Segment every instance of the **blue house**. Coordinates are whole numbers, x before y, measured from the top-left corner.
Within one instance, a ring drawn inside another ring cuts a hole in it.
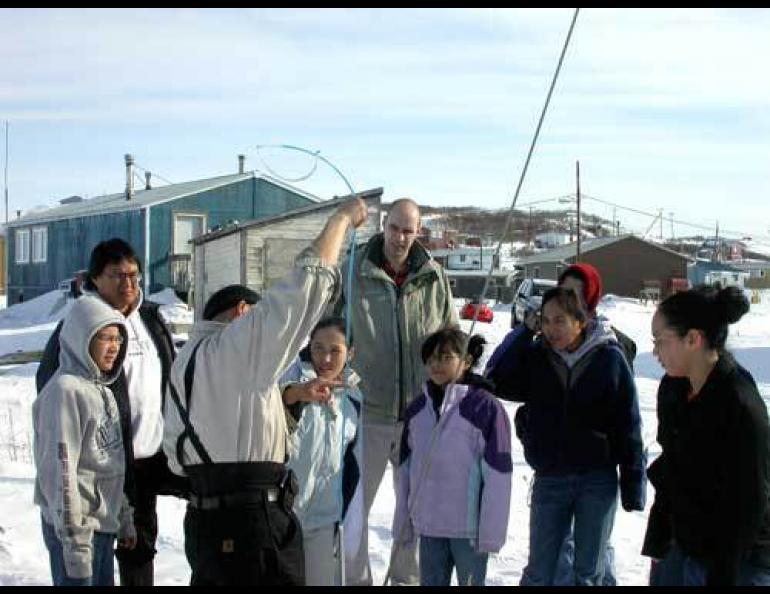
[[[709,260],[701,259],[697,259],[694,263],[688,267],[688,280],[692,286],[704,284],[712,285],[718,282],[723,286],[744,286],[745,281],[750,275],[749,273],[724,262],[716,262]]]
[[[319,198],[258,172],[248,172],[151,188],[149,179],[144,189],[133,191],[132,159],[126,155],[127,185],[125,192],[85,200],[77,196],[63,200],[58,207],[28,214],[7,224],[7,279],[8,305],[30,299],[57,288],[61,281],[72,278],[76,271],[87,268],[91,251],[99,242],[112,237],[121,237],[131,244],[142,260],[144,291],[149,294],[170,286],[183,293],[191,286],[193,269],[191,262],[193,247],[190,240],[214,228],[226,226],[234,221],[252,220],[277,215],[292,209],[319,202]]]

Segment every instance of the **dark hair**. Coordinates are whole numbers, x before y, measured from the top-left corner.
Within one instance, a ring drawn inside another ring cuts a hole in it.
[[[666,325],[681,337],[685,336],[691,328],[702,331],[710,348],[720,351],[724,350],[728,334],[728,326],[740,320],[749,310],[749,302],[740,288],[732,286],[724,288],[702,285],[692,289],[675,293],[660,303],[657,310],[665,317]]]
[[[114,238],[100,242],[95,246],[91,253],[89,265],[85,281],[85,288],[92,291],[96,290],[93,279],[101,275],[107,265],[112,264],[118,264],[124,260],[129,260],[134,262],[138,267],[141,274],[141,264],[133,248],[127,242],[120,238]]]
[[[548,302],[555,300],[561,309],[565,311],[570,316],[582,323],[588,321],[588,315],[582,297],[574,289],[557,286],[545,292],[542,302],[541,313]]]
[[[309,338],[309,342],[299,353],[300,360],[307,362],[311,361],[310,348],[310,341],[312,341],[317,332],[326,328],[334,328],[340,332],[343,336],[346,336],[346,320],[342,317],[334,316],[324,318],[318,322],[311,332]],[[351,331],[349,340],[347,346],[350,347],[353,345],[353,335]]]
[[[461,355],[465,349],[466,342],[467,340],[467,353],[471,358],[471,369],[475,366],[483,353],[484,346],[486,342],[485,338],[480,335],[475,335],[469,338],[467,334],[458,328],[454,327],[447,327],[436,332],[427,337],[422,346],[421,351],[421,357],[424,364],[426,364],[433,353],[437,351],[442,352],[450,352]]]
[[[311,342],[317,332],[326,328],[335,328],[344,336],[346,336],[346,322],[343,317],[335,316],[331,316],[322,319],[313,329],[310,334]],[[350,337],[348,346],[352,346],[353,342],[352,331]]]

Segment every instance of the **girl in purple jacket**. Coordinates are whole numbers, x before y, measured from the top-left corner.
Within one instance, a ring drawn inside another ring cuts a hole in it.
[[[502,406],[492,394],[492,386],[479,376],[469,372],[481,356],[485,342],[482,336],[469,337],[459,329],[447,328],[428,336],[420,353],[430,376],[421,393],[406,410],[401,446],[397,500],[393,531],[396,543],[409,543],[420,536],[420,572],[421,586],[449,586],[453,567],[457,570],[458,583],[462,585],[484,585],[488,555],[501,549],[506,539],[510,500],[512,467],[510,422]],[[461,359],[466,342],[468,346],[466,356]]]

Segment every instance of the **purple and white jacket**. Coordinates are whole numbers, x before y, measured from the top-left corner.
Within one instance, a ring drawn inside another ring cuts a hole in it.
[[[441,538],[470,539],[478,552],[498,552],[505,543],[509,516],[512,468],[510,421],[503,407],[491,393],[474,382],[467,384],[449,384],[441,400],[440,388],[427,381],[421,395],[412,402],[406,411],[401,446],[397,500],[393,526],[394,540],[410,543],[417,535]],[[427,471],[422,471],[427,461]]]

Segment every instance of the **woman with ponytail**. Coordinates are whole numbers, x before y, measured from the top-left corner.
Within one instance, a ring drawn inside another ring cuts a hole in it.
[[[725,349],[729,325],[738,321],[750,308],[741,289],[734,287],[718,288],[704,286],[673,295],[660,304],[652,322],[654,353],[666,372],[658,389],[658,439],[663,451],[648,469],[648,477],[657,491],[649,519],[642,553],[653,558],[650,580],[652,585],[770,585],[770,449],[767,410],[752,377]]]

